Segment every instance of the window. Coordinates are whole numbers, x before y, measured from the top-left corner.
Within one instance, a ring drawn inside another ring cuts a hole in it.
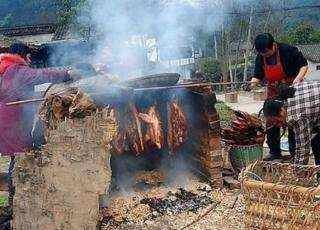
[[[320,65],[317,65],[316,68],[316,70],[320,70]]]

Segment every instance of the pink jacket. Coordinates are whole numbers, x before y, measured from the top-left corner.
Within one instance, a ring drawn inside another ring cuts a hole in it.
[[[48,69],[36,69],[30,68],[24,60],[19,55],[5,54],[1,54],[0,57],[0,153],[4,155],[13,155],[17,153],[22,153],[31,149],[32,147],[32,143],[31,132],[34,114],[35,111],[32,104],[13,106],[6,106],[6,103],[16,101],[28,99],[32,97],[34,93],[34,86],[39,84],[51,82],[54,83],[71,80],[66,70]]]

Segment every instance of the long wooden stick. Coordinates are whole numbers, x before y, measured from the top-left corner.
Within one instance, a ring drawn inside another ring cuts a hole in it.
[[[204,214],[200,215],[193,221],[180,229],[180,230],[184,230],[190,227],[201,220],[205,217],[210,213],[215,210],[216,210],[217,206],[222,202],[217,202],[219,203],[212,204],[210,208],[206,211],[205,212]]]
[[[132,90],[135,92],[153,90],[158,90],[182,88],[195,87],[204,86],[208,86],[227,85],[245,83],[247,82],[230,82],[232,83],[226,82],[228,83],[201,83],[187,84],[183,84],[171,86],[157,87],[139,88]],[[39,99],[34,99],[24,100],[6,103],[7,106],[11,106],[25,104],[27,103],[40,102],[45,100],[45,98],[37,98]],[[65,90],[54,94],[58,95],[61,94],[65,92]]]
[[[12,102],[6,103],[7,106],[11,106],[25,104],[27,103],[40,102],[45,100],[45,98],[37,98],[39,99],[34,99],[24,100]]]
[[[17,101],[6,103],[6,106],[12,106],[24,104],[29,103],[31,103],[45,101],[46,98],[37,98],[35,99],[30,99]],[[64,93],[65,92],[67,91],[65,90],[52,94],[55,95],[60,95]]]

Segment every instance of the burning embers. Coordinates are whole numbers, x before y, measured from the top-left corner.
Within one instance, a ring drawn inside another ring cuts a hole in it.
[[[204,184],[192,180],[187,188],[171,188],[159,187],[152,189],[147,192],[136,193],[134,196],[118,196],[111,199],[109,207],[104,209],[102,213],[102,229],[129,229],[125,226],[138,226],[148,222],[150,223],[159,221],[163,217],[184,215],[184,214],[188,215],[194,213],[198,213],[206,207],[213,205],[217,205],[218,203],[211,190]],[[152,229],[152,227],[148,228],[145,225],[145,229]]]
[[[215,202],[213,199],[205,194],[199,195],[179,187],[178,192],[174,193],[170,192],[168,193],[166,198],[156,198],[158,197],[151,198],[147,198],[140,200],[141,204],[147,204],[152,210],[157,211],[150,217],[153,218],[163,215],[170,214],[179,214],[188,211],[192,212],[197,213],[199,209],[207,206]]]

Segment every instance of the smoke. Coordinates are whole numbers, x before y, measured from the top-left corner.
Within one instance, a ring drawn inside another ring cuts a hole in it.
[[[86,15],[81,14],[77,20],[81,22],[82,18],[90,18],[91,27],[93,27],[96,34],[95,38],[98,42],[98,46],[95,57],[93,58],[94,62],[111,72],[123,77],[142,75],[147,71],[154,73],[159,72],[164,72],[166,68],[163,62],[170,60],[174,60],[184,58],[191,58],[194,50],[193,44],[197,31],[201,30],[209,33],[217,29],[223,20],[223,6],[216,0],[201,1],[191,0],[124,0],[120,1],[102,0],[89,0],[89,11],[85,10]]]
[[[187,188],[188,183],[192,174],[192,170],[191,163],[186,157],[188,153],[182,151],[178,153],[175,153],[175,155],[169,155],[161,160],[161,165],[160,169],[166,172],[166,181],[165,181],[167,185],[171,185],[177,187]]]

